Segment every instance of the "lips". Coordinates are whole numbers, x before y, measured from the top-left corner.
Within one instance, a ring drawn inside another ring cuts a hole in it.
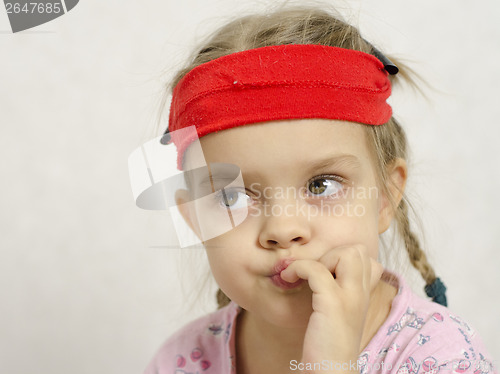
[[[303,279],[300,279],[292,283],[286,281],[281,278],[281,272],[285,270],[295,259],[288,258],[286,259],[282,259],[277,262],[273,268],[270,276],[269,277],[272,283],[276,286],[280,288],[285,290],[292,289],[297,287],[303,283]]]
[[[278,275],[290,265],[295,260],[292,258],[286,258],[278,261],[273,268],[271,276]]]

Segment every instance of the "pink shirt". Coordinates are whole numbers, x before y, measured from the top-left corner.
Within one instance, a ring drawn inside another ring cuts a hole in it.
[[[475,374],[498,373],[477,332],[462,319],[445,307],[418,296],[407,286],[401,276],[385,271],[383,279],[398,288],[398,293],[393,300],[389,316],[360,355],[358,361],[358,368],[361,374],[376,373],[419,374],[452,373],[471,373]],[[235,363],[235,339],[234,328],[237,315],[242,309],[232,301],[229,305],[194,321],[181,328],[163,344],[145,370],[144,374],[236,374]],[[325,370],[334,364],[322,360],[319,364]],[[300,372],[296,363],[291,362],[291,372]]]

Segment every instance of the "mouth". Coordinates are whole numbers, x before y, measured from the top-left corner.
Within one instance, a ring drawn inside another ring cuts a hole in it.
[[[281,272],[285,270],[295,259],[289,258],[279,260],[273,268],[271,275],[269,277],[272,283],[276,286],[284,290],[288,290],[296,288],[300,286],[304,281],[302,278],[292,283],[286,281],[281,278]]]

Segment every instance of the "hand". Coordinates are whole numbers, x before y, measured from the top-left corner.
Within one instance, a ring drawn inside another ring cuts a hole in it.
[[[370,300],[370,293],[376,286],[383,272],[382,265],[370,257],[365,246],[361,245],[338,247],[327,252],[318,260],[296,260],[281,272],[281,278],[288,282],[294,282],[300,279],[307,280],[312,292],[312,311],[304,338],[302,359],[303,363],[320,363],[324,360],[331,362],[345,363],[356,362],[360,351],[361,337]]]

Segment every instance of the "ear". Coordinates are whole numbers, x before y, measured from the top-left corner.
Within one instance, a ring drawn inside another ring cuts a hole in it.
[[[388,185],[388,189],[394,201],[396,207],[398,206],[403,196],[407,179],[407,165],[405,159],[397,158],[387,167]],[[385,232],[389,227],[396,213],[390,203],[389,199],[385,194],[381,194],[379,210],[379,218],[378,222],[379,228],[379,234]]]
[[[189,191],[184,189],[180,189],[175,192],[175,199],[177,207],[179,211],[183,218],[199,239],[201,239],[200,231],[197,218],[195,213],[190,208],[188,202],[193,201],[190,197]]]

